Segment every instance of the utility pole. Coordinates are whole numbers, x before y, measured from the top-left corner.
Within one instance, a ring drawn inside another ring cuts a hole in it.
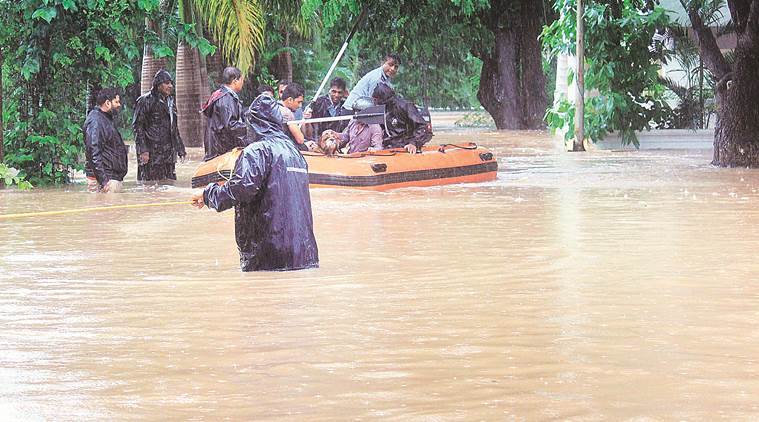
[[[583,142],[584,138],[584,48],[583,5],[582,0],[577,0],[576,46],[576,56],[577,60],[576,77],[577,94],[575,100],[575,136],[572,149],[573,152],[580,152],[585,151]]]

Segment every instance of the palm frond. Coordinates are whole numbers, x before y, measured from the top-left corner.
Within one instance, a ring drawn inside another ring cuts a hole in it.
[[[263,48],[265,24],[263,9],[259,0],[194,0],[194,6],[197,10],[199,19],[203,21],[209,29],[218,43],[223,55],[232,62],[245,74],[255,65],[255,54]]]

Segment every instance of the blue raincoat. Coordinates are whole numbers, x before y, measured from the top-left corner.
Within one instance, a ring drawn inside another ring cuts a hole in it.
[[[229,181],[225,185],[209,184],[204,191],[204,203],[220,212],[235,206],[235,229],[242,271],[275,270],[291,270],[318,267],[318,251],[313,230],[307,163],[289,138],[282,130],[281,118],[276,101],[271,96],[261,95],[253,101],[246,119],[257,140],[246,147],[240,156]]]

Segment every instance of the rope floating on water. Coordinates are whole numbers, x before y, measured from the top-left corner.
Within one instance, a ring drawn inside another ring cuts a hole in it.
[[[174,202],[151,203],[141,204],[137,204],[119,205],[102,207],[86,208],[70,209],[54,211],[34,212],[26,213],[8,214],[0,215],[0,220],[7,219],[11,219],[31,217],[60,215],[77,213],[101,211],[119,209],[139,208],[160,206],[181,205],[192,205],[191,201],[178,201]]]

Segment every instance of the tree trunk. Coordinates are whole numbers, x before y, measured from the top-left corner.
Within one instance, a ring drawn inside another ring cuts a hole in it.
[[[519,89],[518,68],[517,35],[513,27],[494,31],[495,45],[492,56],[483,58],[483,63],[477,96],[480,102],[492,117],[498,129],[521,129],[523,111]]]
[[[152,47],[146,42],[144,45],[141,75],[140,94],[143,95],[152,89],[152,84],[155,74],[161,69],[165,67],[166,63],[165,57],[158,59],[154,57]],[[158,30],[156,23],[146,18],[146,26],[149,30],[156,31]]]
[[[698,40],[699,52],[705,64],[718,81],[716,85],[717,109],[717,121],[714,140],[713,165],[725,167],[759,167],[759,104],[756,100],[759,96],[759,0],[727,0],[728,5],[737,36],[737,45],[735,51],[735,60],[733,65],[729,65],[718,48],[712,31],[704,24],[695,5],[687,11]]]
[[[541,2],[523,1],[518,4],[493,1],[489,16],[482,17],[487,27],[493,32],[494,46],[490,51],[480,51],[478,45],[473,53],[483,61],[477,97],[480,102],[492,117],[498,129],[534,129],[544,127],[543,116],[547,107],[547,97],[545,91],[546,80],[542,68],[542,60],[540,44],[538,38],[542,28],[544,16]]]
[[[202,98],[200,87],[201,81],[200,60],[198,51],[181,42],[177,48],[176,71],[176,98],[178,126],[180,134],[186,146],[203,146],[202,120],[199,112],[202,102],[207,98]]]
[[[542,1],[527,1],[523,6],[523,16],[531,16],[523,21],[523,26],[520,35],[520,52],[522,92],[524,112],[523,119],[524,128],[533,129],[545,127],[543,118],[548,107],[548,101],[546,91],[546,79],[542,65],[542,47],[538,37],[542,31],[544,18]]]
[[[745,34],[739,38],[736,50],[736,57],[732,74],[723,79],[717,86],[717,96],[718,104],[717,113],[718,119],[715,131],[713,159],[713,165],[724,167],[759,167],[759,103],[757,99],[759,95],[759,37],[750,37]]]

